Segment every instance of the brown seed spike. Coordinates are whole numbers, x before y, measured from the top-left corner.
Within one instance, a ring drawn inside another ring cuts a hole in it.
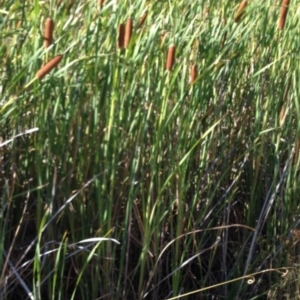
[[[279,30],[283,30],[284,28],[287,15],[288,9],[289,4],[290,0],[283,0],[282,3],[282,4],[280,12],[280,16],[279,20],[278,27]]]
[[[167,61],[166,65],[166,69],[170,72],[174,64],[175,60],[175,55],[176,49],[174,45],[171,45],[168,49]]]
[[[191,69],[190,78],[190,84],[193,84],[195,82],[197,75],[197,65],[193,65]]]
[[[118,47],[121,48],[125,47],[124,46],[125,29],[125,24],[120,24],[119,27],[118,43]]]
[[[238,23],[241,19],[244,12],[245,7],[246,7],[248,2],[247,0],[243,0],[240,4],[234,18],[235,18],[235,22]]]
[[[129,18],[126,23],[125,33],[124,44],[125,48],[128,48],[132,34],[133,24],[133,20],[130,18]]]
[[[46,49],[51,45],[53,41],[53,37],[54,23],[52,19],[51,18],[47,18],[45,24],[44,41],[44,46]]]
[[[144,23],[147,17],[147,12],[148,14],[147,10],[141,17],[139,21],[138,27],[140,28],[140,26],[141,28]]]
[[[58,55],[55,57],[40,69],[36,74],[36,78],[41,80],[43,78],[54,68],[57,66],[62,59],[63,57],[63,55]]]

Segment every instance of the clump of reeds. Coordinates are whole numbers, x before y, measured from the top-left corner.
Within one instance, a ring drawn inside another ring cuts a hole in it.
[[[192,65],[190,73],[190,84],[193,84],[195,81],[197,77],[197,65],[195,64],[193,65]]]
[[[47,50],[47,48],[52,45],[53,39],[54,23],[52,19],[51,18],[47,18],[45,22],[44,40],[44,46]]]
[[[123,23],[119,25],[118,40],[118,48],[123,48],[125,43],[125,23],[124,25]]]
[[[130,18],[129,18],[126,23],[125,29],[124,46],[126,48],[128,48],[132,35],[133,25],[133,20]]]
[[[42,67],[36,74],[36,78],[40,80],[46,76],[51,70],[57,66],[62,59],[63,57],[63,55],[58,55],[55,57]]]
[[[235,16],[234,18],[236,23],[238,23],[241,19],[244,12],[245,7],[246,7],[248,2],[247,0],[243,0],[240,4],[237,11],[236,12]]]
[[[176,50],[175,45],[171,45],[168,49],[167,60],[166,65],[166,69],[170,72],[173,67],[175,60],[175,54]]]
[[[287,0],[283,0],[282,3],[281,9],[280,12],[280,16],[279,20],[278,27],[279,30],[283,30],[284,28],[287,15],[289,3],[291,1]]]
[[[147,11],[145,12],[144,13],[140,18],[138,25],[139,28],[142,27],[142,26],[144,23],[147,17],[148,12]]]

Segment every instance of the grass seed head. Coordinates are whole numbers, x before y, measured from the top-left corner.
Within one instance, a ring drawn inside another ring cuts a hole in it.
[[[235,16],[234,19],[235,17],[235,22],[238,23],[241,19],[244,12],[245,7],[247,6],[247,2],[248,2],[247,0],[243,0],[240,4],[237,11],[236,12]]]
[[[63,55],[58,55],[51,60],[39,70],[36,74],[36,78],[38,78],[40,80],[46,76],[51,70],[57,66],[62,59],[63,57]]]
[[[54,23],[52,19],[51,18],[47,18],[45,24],[44,41],[44,46],[46,49],[51,45],[53,41],[53,37]]]
[[[175,60],[175,55],[176,49],[174,45],[171,45],[168,49],[168,53],[167,57],[166,68],[168,71],[172,71],[171,70],[174,64]]]
[[[129,18],[126,23],[125,32],[124,44],[125,48],[128,48],[132,34],[133,26],[133,20],[130,18]]]
[[[283,30],[284,28],[287,15],[288,9],[289,4],[290,0],[283,0],[282,3],[282,4],[280,12],[280,16],[279,20],[278,27],[279,30]]]
[[[191,68],[190,79],[190,84],[193,84],[197,77],[197,65],[194,64]]]

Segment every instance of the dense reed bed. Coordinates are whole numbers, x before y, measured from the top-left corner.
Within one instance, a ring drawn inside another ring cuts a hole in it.
[[[253,0],[249,1],[109,1],[7,1],[1,6],[0,83],[0,261],[0,299],[284,299],[299,299],[299,174],[300,128],[298,46],[299,10],[295,3]]]

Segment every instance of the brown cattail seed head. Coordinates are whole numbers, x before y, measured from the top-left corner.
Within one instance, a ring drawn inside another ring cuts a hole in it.
[[[190,84],[193,84],[197,77],[197,65],[193,65],[191,68],[190,79]]]
[[[119,27],[118,42],[118,46],[119,48],[123,48],[124,47],[125,31],[125,24],[120,24]]]
[[[283,30],[283,28],[284,28],[287,15],[288,9],[289,4],[290,0],[283,0],[282,3],[281,9],[280,12],[280,16],[279,20],[278,27],[279,30]]]
[[[235,18],[235,22],[238,23],[240,21],[243,14],[244,10],[247,5],[248,0],[247,2],[247,0],[243,0],[240,4],[234,18]]]
[[[63,55],[58,55],[51,60],[39,70],[36,74],[36,78],[40,79],[40,80],[46,76],[51,70],[57,66],[62,59],[63,57]]]
[[[144,23],[147,17],[147,10],[141,17],[139,21],[138,27],[140,28],[140,26],[141,28]]]
[[[126,23],[125,33],[124,44],[125,48],[128,48],[132,34],[133,26],[133,20],[130,18],[129,18]]]
[[[174,64],[175,60],[175,55],[176,49],[174,45],[171,45],[168,49],[167,61],[166,65],[166,69],[169,71],[171,70]]]
[[[44,41],[44,46],[46,49],[51,45],[53,41],[53,37],[54,23],[52,19],[51,18],[47,18],[45,24]]]

